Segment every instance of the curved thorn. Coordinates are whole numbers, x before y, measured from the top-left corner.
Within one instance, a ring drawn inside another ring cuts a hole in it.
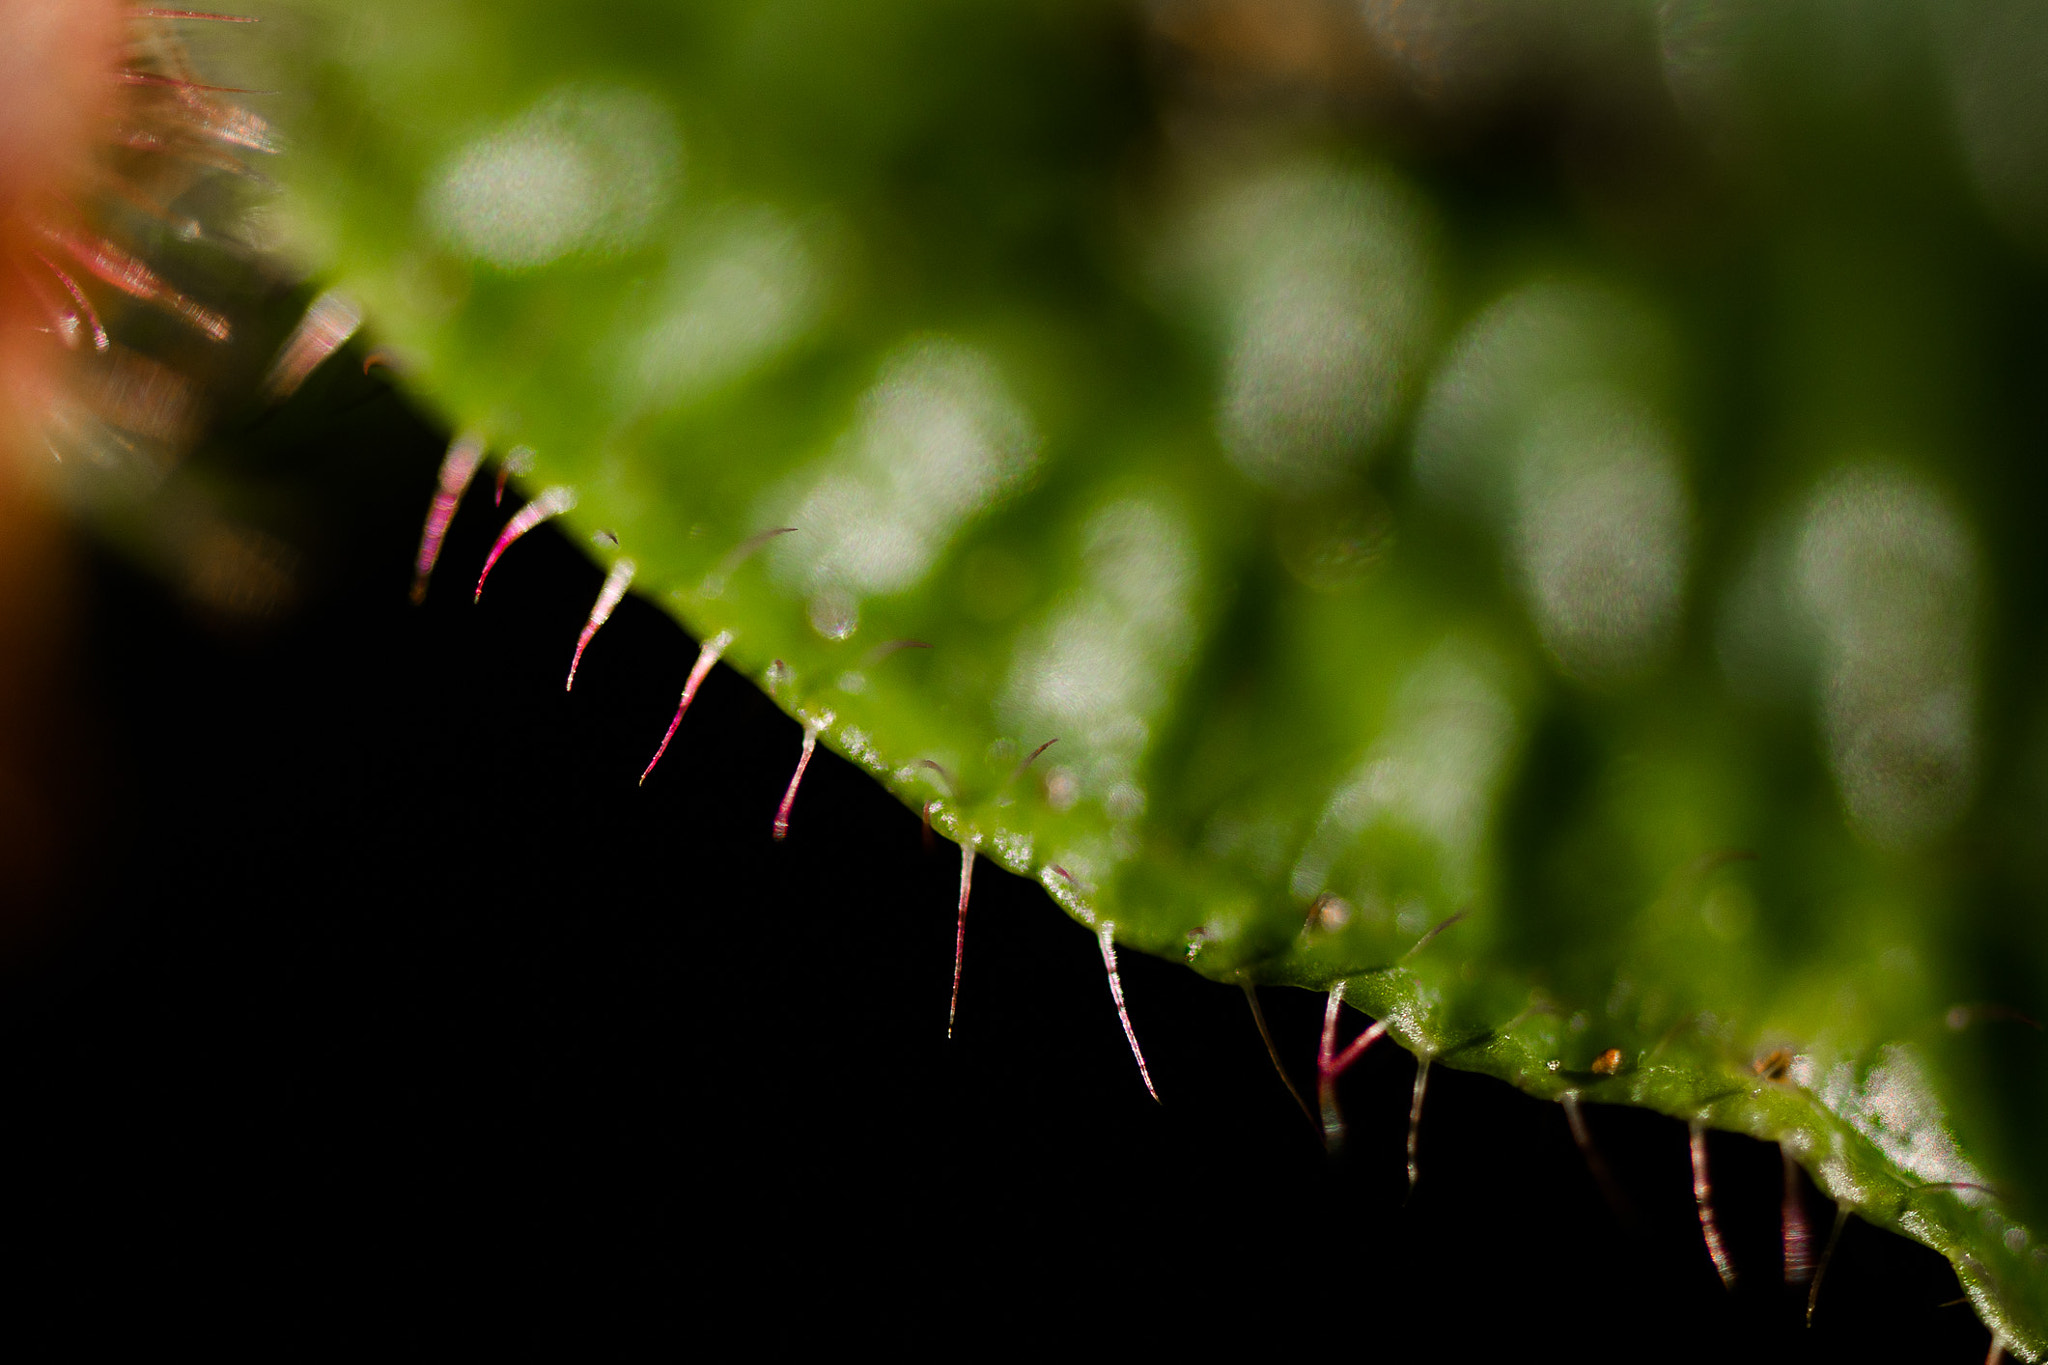
[[[777,537],[795,532],[798,528],[790,526],[765,529],[746,538],[720,561],[717,571],[720,576],[727,576],[759,550]]]
[[[498,560],[512,544],[543,522],[573,508],[576,500],[573,490],[560,485],[549,488],[523,507],[509,519],[490,551],[477,581],[473,600],[480,601],[484,585]]]
[[[116,70],[114,78],[119,84],[173,89],[182,92],[187,91],[252,95],[273,95],[281,92],[274,90],[263,90],[216,85],[127,68]]]
[[[92,333],[95,351],[106,353],[110,347],[110,339],[100,318],[81,288],[73,278],[41,252],[33,252],[35,257],[58,281],[72,300],[78,311],[76,321],[81,320],[88,325]],[[71,337],[66,336],[67,346],[76,344]]]
[[[1959,1004],[1950,1008],[1945,1015],[1945,1023],[1952,1031],[1960,1031],[1978,1021],[1987,1020],[2020,1023],[2039,1032],[2044,1031],[2041,1022],[2017,1010],[1999,1004],[1981,1004],[1969,1005]]]
[[[1419,1126],[1432,1059],[1429,1055],[1424,1055],[1418,1058],[1418,1067],[1413,1087],[1408,1127],[1406,1152],[1407,1162],[1408,1194],[1411,1199],[1419,1181]]]
[[[971,839],[961,842],[962,860],[959,891],[954,970],[947,1033],[948,1040],[952,1038],[957,1017],[957,1011],[964,958],[964,936],[976,849]]]
[[[268,155],[276,154],[280,149],[266,121],[248,110],[232,105],[223,106],[208,101],[192,87],[179,92],[179,102],[174,111],[191,134],[230,146]],[[206,162],[232,174],[260,177],[229,154],[202,158]],[[185,148],[185,155],[200,157],[200,148]]]
[[[586,623],[579,636],[565,684],[565,692],[573,690],[573,683],[582,658],[593,637],[606,622],[626,593],[636,572],[635,560],[622,557],[614,563],[603,584]]]
[[[1576,1093],[1568,1091],[1559,1098],[1575,1143],[1579,1148],[1589,1170],[1616,1219],[1626,1226],[1633,1223],[1630,1208],[1604,1159],[1594,1144]]]
[[[1338,1055],[1329,1069],[1329,1078],[1333,1081],[1351,1066],[1374,1043],[1386,1033],[1386,1025],[1382,1020],[1372,1024],[1347,1047],[1344,1052]]]
[[[1059,741],[1057,737],[1046,741],[1037,747],[1018,764],[1007,779],[1007,783],[1014,783],[1035,761],[1042,754]]]
[[[1445,931],[1467,917],[1470,912],[1469,909],[1459,911],[1439,922],[1425,932],[1400,960],[1404,962],[1409,958],[1419,953]]]
[[[898,652],[910,649],[929,649],[933,646],[927,641],[906,638],[884,642],[870,651],[865,660],[866,665],[871,666]],[[790,531],[796,528],[783,528]]]
[[[1805,1326],[1811,1328],[1822,1282],[1848,1220],[1850,1211],[1847,1207],[1838,1205],[1832,1230],[1818,1262],[1808,1292],[1805,1316]]]
[[[1689,1125],[1693,1194],[1706,1249],[1724,1288],[1733,1291],[1736,1283],[1736,1272],[1719,1230],[1713,1207],[1711,1178],[1709,1172],[1705,1125],[1695,1119]]]
[[[1156,1103],[1162,1103],[1153,1082],[1127,1010],[1118,970],[1113,936],[1114,924],[1105,921],[1098,930],[1098,938],[1115,1007],[1146,1089]]]
[[[794,532],[799,528],[786,526],[771,528],[751,535],[724,556],[703,580],[699,590],[703,596],[715,598],[723,595],[729,577],[738,567],[775,538]]]
[[[639,785],[643,785],[660,761],[704,679],[734,638],[731,632],[725,631],[704,642],[683,689],[678,707],[659,745],[639,779]]]
[[[259,23],[258,17],[196,10],[153,8],[131,10],[132,17],[147,19],[188,20],[243,24]]]
[[[307,377],[353,335],[361,323],[360,309],[343,294],[330,290],[315,298],[279,351],[262,387],[267,400],[274,403],[290,397]]]
[[[772,826],[772,837],[777,841],[785,840],[788,832],[791,810],[800,784],[815,750],[818,732],[814,727],[806,725],[798,764],[779,805]]]
[[[1340,1006],[1348,985],[1348,980],[1338,980],[1327,995],[1324,1024],[1320,1037],[1318,1053],[1318,1074],[1326,1071],[1334,1054],[1336,1030]]]
[[[1971,1181],[1929,1181],[1913,1187],[1902,1196],[1902,1202],[1911,1202],[1930,1192],[1943,1191],[1957,1192],[1968,1191],[1982,1194],[2003,1202],[2010,1202],[2009,1198],[1998,1188],[1984,1183]]]
[[[233,329],[224,317],[202,307],[165,284],[144,262],[101,237],[86,241],[45,228],[42,235],[105,283],[141,301],[153,303],[176,314],[216,342],[226,342]]]
[[[449,447],[440,466],[436,491],[430,504],[415,565],[415,578],[410,597],[415,604],[423,602],[430,577],[437,562],[446,533],[461,499],[481,462],[484,450],[483,439],[473,434],[464,434],[456,437]]]
[[[1323,1111],[1323,1151],[1332,1153],[1336,1145],[1343,1141],[1343,1115],[1337,1111],[1337,1097],[1329,1080],[1329,1065],[1337,1053],[1337,1009],[1343,1005],[1343,986],[1351,983],[1340,980],[1329,991],[1329,1001],[1323,1005],[1323,1036],[1315,1049],[1315,1098]]]
[[[1333,1153],[1340,1149],[1345,1137],[1345,1126],[1336,1096],[1336,1080],[1386,1032],[1386,1021],[1375,1021],[1339,1054],[1334,1051],[1339,1014],[1347,983],[1340,980],[1329,993],[1318,1057],[1318,1094],[1326,1148]]]
[[[1813,1270],[1811,1234],[1801,1194],[1799,1164],[1781,1143],[1780,1149],[1783,1168],[1783,1190],[1781,1204],[1781,1235],[1783,1278],[1788,1287],[1805,1283]]]
[[[495,477],[494,506],[501,505],[509,477],[523,476],[532,469],[534,453],[530,447],[520,445],[513,448],[498,465]]]
[[[1276,1072],[1290,1095],[1296,1102],[1304,1116],[1312,1123],[1317,1122],[1315,1114],[1285,1068],[1271,1034],[1254,986],[1240,976],[1240,984],[1246,996],[1255,1024]],[[1071,882],[1074,878],[1061,867],[1055,864],[1053,870]]]

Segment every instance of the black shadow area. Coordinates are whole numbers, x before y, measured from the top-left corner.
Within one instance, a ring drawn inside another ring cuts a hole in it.
[[[157,581],[93,551],[80,637],[98,802],[57,933],[8,972],[0,1013],[0,1246],[19,1316],[55,1319],[78,1340],[139,1329],[159,1340],[455,1347],[509,1336],[604,1353],[876,1344],[977,1355],[1034,1336],[1139,1349],[1174,1342],[1414,1358],[1981,1360],[1986,1338],[1938,1258],[1852,1223],[1810,1332],[1777,1276],[1778,1155],[1745,1139],[1713,1137],[1722,1215],[1743,1281],[1727,1294],[1701,1249],[1681,1126],[1636,1112],[1589,1110],[1591,1128],[1629,1205],[1626,1223],[1605,1204],[1556,1107],[1439,1066],[1423,1123],[1421,1190],[1407,1200],[1402,1147],[1413,1063],[1391,1047],[1370,1054],[1342,1086],[1354,1141],[1334,1162],[1273,1074],[1239,993],[1167,963],[1125,955],[1125,987],[1165,1105],[1140,1088],[1091,939],[1034,887],[983,865],[976,884],[958,1037],[945,1039],[957,854],[924,847],[916,817],[834,756],[819,754],[780,844],[769,822],[797,755],[800,730],[730,670],[714,672],[652,781],[636,786],[696,649],[650,605],[630,600],[592,645],[572,695],[562,680],[599,574],[565,536],[538,532],[506,554],[479,606],[468,587],[503,516],[483,478],[462,507],[429,601],[415,609],[405,593],[441,438],[372,385],[338,422],[281,441],[266,474],[326,511],[297,614],[262,632],[216,630]],[[1307,1079],[1321,1000],[1274,991],[1265,1000],[1286,1058]],[[1807,1190],[1817,1235],[1833,1213]]]

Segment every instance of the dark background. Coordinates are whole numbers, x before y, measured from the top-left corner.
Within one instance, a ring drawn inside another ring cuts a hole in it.
[[[801,733],[741,677],[714,671],[654,779],[636,788],[696,647],[652,606],[630,599],[598,637],[569,696],[561,680],[600,574],[565,536],[539,532],[506,555],[480,607],[467,590],[501,519],[484,476],[463,505],[427,605],[407,603],[410,562],[444,438],[346,356],[310,385],[318,415],[253,418],[200,461],[254,488],[302,552],[298,610],[262,628],[211,621],[115,552],[81,541],[71,714],[73,844],[63,888],[0,985],[0,1237],[17,1325],[48,1318],[77,1341],[120,1332],[288,1347],[561,1339],[583,1351],[860,1340],[977,1355],[1044,1330],[1074,1350],[1116,1338],[1154,1346],[1184,1333],[1292,1353],[1328,1339],[1352,1351],[1463,1359],[1494,1348],[1586,1358],[1981,1359],[1987,1337],[1933,1253],[1850,1222],[1810,1333],[1779,1277],[1777,1152],[1728,1134],[1711,1138],[1721,1217],[1744,1281],[1724,1293],[1700,1245],[1682,1125],[1631,1110],[1588,1110],[1627,1207],[1606,1205],[1557,1108],[1446,1067],[1432,1075],[1419,1194],[1406,1203],[1402,1145],[1413,1062],[1382,1045],[1342,1083],[1354,1140],[1334,1161],[1273,1074],[1240,995],[1175,965],[1127,954],[1123,983],[1165,1105],[1146,1097],[1118,1027],[1093,939],[1031,885],[982,864],[975,888],[958,1037],[945,1040],[957,853],[852,767],[821,750],[780,845],[768,833]],[[1311,1076],[1321,998],[1275,989],[1265,1001],[1288,1064]],[[1806,1187],[1817,1239],[1833,1209]]]

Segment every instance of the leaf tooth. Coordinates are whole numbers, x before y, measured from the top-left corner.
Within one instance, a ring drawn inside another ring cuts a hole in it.
[[[731,632],[723,631],[702,643],[698,657],[685,683],[677,709],[661,741],[639,779],[639,785],[644,785],[648,777],[660,761],[704,679],[734,638]]]
[[[1304,1116],[1312,1123],[1317,1121],[1316,1116],[1285,1067],[1273,1038],[1254,985],[1240,973],[1239,982],[1244,992],[1255,1024],[1276,1072],[1288,1092],[1294,1099]],[[1062,868],[1055,866],[1054,870],[1071,880],[1071,876]]]
[[[929,649],[933,647],[929,642],[912,638],[903,638],[884,642],[870,651],[865,660],[866,665],[870,667],[899,652],[909,649]],[[781,528],[785,530],[792,530],[796,528]]]
[[[72,300],[72,306],[67,308],[58,300],[48,297],[31,273],[25,272],[32,288],[52,320],[56,333],[68,349],[75,349],[80,331],[89,327],[96,352],[105,353],[110,349],[110,339],[100,318],[77,281],[42,252],[31,253],[57,280]]]
[[[203,307],[165,283],[144,261],[101,236],[84,237],[45,228],[42,235],[95,277],[135,299],[157,305],[174,314],[217,343],[229,340],[233,329],[223,316]]]
[[[1848,1203],[1839,1203],[1831,1232],[1818,1261],[1808,1290],[1805,1314],[1805,1325],[1811,1328],[1821,1286],[1851,1212]]]
[[[1578,1146],[1590,1172],[1618,1221],[1626,1225],[1634,1223],[1630,1208],[1604,1159],[1593,1142],[1576,1091],[1567,1091],[1560,1098],[1574,1142]]]
[[[1811,1233],[1801,1192],[1799,1164],[1788,1148],[1780,1144],[1784,1180],[1780,1214],[1783,1274],[1784,1283],[1789,1287],[1804,1283],[1813,1272]]]
[[[531,470],[534,462],[534,452],[529,446],[519,445],[508,452],[499,463],[496,471],[493,501],[493,506],[501,506],[508,480],[515,477],[522,477]]]
[[[629,588],[638,567],[633,559],[622,557],[614,563],[605,580],[587,621],[579,636],[565,684],[565,691],[571,691],[581,659],[594,636],[607,621]]]
[[[474,599],[479,601],[486,581],[499,559],[512,544],[546,520],[570,510],[575,506],[576,498],[572,489],[558,485],[546,489],[509,519],[490,551],[476,584]]]
[[[1340,1053],[1336,1051],[1336,1039],[1339,1016],[1348,981],[1339,980],[1328,994],[1324,1023],[1318,1055],[1318,1094],[1326,1149],[1334,1153],[1342,1147],[1345,1137],[1345,1125],[1336,1097],[1336,1081],[1388,1030],[1385,1020],[1374,1022]]]
[[[1470,913],[1470,909],[1462,909],[1431,926],[1401,958],[1403,963],[1421,952],[1442,933],[1465,919]]]
[[[188,9],[147,7],[131,11],[131,18],[142,19],[186,20],[242,24],[251,24],[259,22],[258,17]]]
[[[802,780],[815,751],[818,731],[814,725],[806,724],[798,763],[779,805],[772,826],[772,837],[778,841],[785,839],[788,832],[792,807]]]
[[[278,352],[262,388],[266,398],[272,403],[284,401],[297,391],[309,375],[352,337],[361,323],[361,310],[352,300],[335,290],[323,292],[311,303]]]
[[[1418,1065],[1413,1087],[1407,1134],[1406,1163],[1409,1196],[1412,1197],[1419,1181],[1419,1127],[1432,1058],[1426,1053],[1418,1055]]]
[[[758,551],[780,536],[795,532],[799,528],[783,525],[754,533],[729,552],[702,581],[697,594],[704,599],[715,599],[723,595],[730,576]]]
[[[1099,928],[1098,939],[1115,1008],[1147,1091],[1157,1103],[1163,1103],[1154,1085],[1144,1056],[1128,1012],[1118,970],[1113,934],[1114,924],[1106,921]]]
[[[964,937],[976,850],[973,839],[963,839],[961,843],[962,859],[959,889],[954,969],[947,1035],[951,1039],[957,1019],[957,1011],[964,958]]]
[[[439,468],[436,489],[424,523],[421,544],[416,557],[415,577],[410,596],[415,604],[423,602],[431,575],[438,560],[447,531],[455,512],[481,461],[484,451],[482,438],[472,433],[459,434],[451,443]]]
[[[1715,1269],[1725,1288],[1732,1291],[1736,1283],[1736,1271],[1719,1229],[1713,1206],[1713,1194],[1708,1162],[1705,1125],[1695,1118],[1689,1125],[1693,1193],[1704,1242]]]
[[[1047,750],[1060,741],[1055,737],[1045,741],[1032,750],[1012,771],[1005,783],[1006,788],[1017,780]]]

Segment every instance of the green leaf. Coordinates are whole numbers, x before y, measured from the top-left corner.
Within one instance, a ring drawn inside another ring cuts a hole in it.
[[[1075,919],[1216,979],[1337,990],[1419,1056],[1496,1075],[1542,1097],[1631,1104],[1783,1143],[1841,1205],[1942,1251],[1999,1340],[2031,1360],[2048,1353],[2047,1174],[2034,1136],[2045,1056],[2010,1020],[2043,1012],[2040,621],[2026,438],[2038,270],[1995,236],[1969,185],[1996,187],[1910,6],[1892,4],[1854,34],[1825,7],[1599,6],[1546,27],[1542,61],[1488,96],[1443,82],[1477,70],[1372,29],[1378,82],[1409,78],[1408,96],[1287,69],[1104,0],[607,6],[352,0],[293,11],[281,37],[283,240],[351,295],[451,427],[533,455],[528,487],[572,490],[571,524],[635,566],[633,582],[834,748],[981,856],[1037,881]],[[1172,62],[1323,92],[1307,114],[1171,72]],[[1557,153],[1503,143],[1506,106],[1555,120]],[[1975,20],[1955,19],[1939,53],[1971,52]]]

